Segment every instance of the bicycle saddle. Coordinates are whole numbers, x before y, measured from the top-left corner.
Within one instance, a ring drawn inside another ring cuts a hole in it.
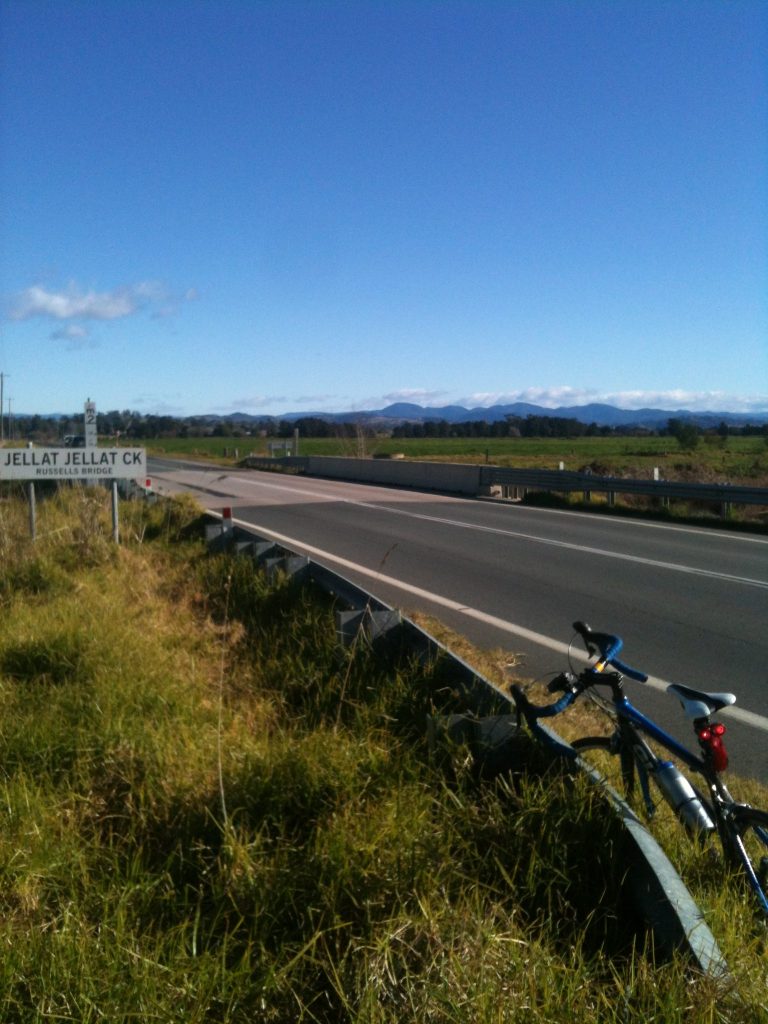
[[[679,700],[687,716],[693,720],[707,717],[713,713],[736,703],[736,696],[731,693],[722,692],[712,693],[698,690],[679,684],[672,684],[667,687],[667,692],[675,695]]]

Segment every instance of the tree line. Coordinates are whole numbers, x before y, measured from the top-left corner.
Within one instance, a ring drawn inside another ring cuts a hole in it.
[[[533,414],[523,417],[510,415],[499,421],[474,420],[456,423],[441,419],[402,423],[390,428],[354,420],[338,422],[318,416],[303,417],[293,420],[265,417],[251,420],[225,419],[212,416],[178,417],[115,410],[97,414],[98,436],[135,441],[180,437],[242,437],[251,436],[289,438],[296,432],[303,438],[353,438],[389,435],[395,438],[566,438],[614,436],[658,435],[674,437],[682,447],[694,447],[704,435],[735,436],[768,436],[768,424],[733,425],[724,422],[705,428],[686,418],[671,417],[664,426],[654,430],[636,427],[587,424],[576,419]],[[59,443],[68,435],[83,433],[83,415],[51,417],[36,415],[5,418],[3,435],[6,440]]]
[[[546,437],[571,438],[587,436],[608,436],[617,432],[617,428],[600,426],[595,423],[586,424],[573,418],[554,417],[533,414],[523,417],[509,415],[504,420],[494,421],[477,420],[454,423],[443,420],[429,420],[422,422],[404,423],[393,428],[391,436],[400,438],[455,437],[463,438]]]
[[[456,423],[440,420],[400,424],[392,429],[392,436],[402,438],[428,438],[432,437],[485,438],[503,437],[516,438],[565,438],[650,435],[674,437],[683,446],[694,446],[701,437],[713,433],[724,437],[735,436],[768,435],[768,424],[734,425],[721,421],[716,427],[705,428],[688,419],[670,418],[665,425],[655,430],[634,426],[588,424],[573,418],[555,417],[531,414],[525,417],[509,415],[502,421],[469,421]]]
[[[336,423],[320,417],[305,417],[290,421],[271,417],[243,420],[205,416],[179,418],[168,415],[145,414],[129,410],[97,413],[97,432],[99,436],[118,439],[141,440],[213,436],[237,438],[251,436],[290,438],[297,429],[301,437],[358,437],[362,426],[356,422]],[[62,416],[20,415],[5,417],[3,435],[6,440],[32,441],[38,443],[59,443],[68,435],[84,434],[84,422],[82,413]],[[368,436],[373,436],[375,431],[366,426],[362,431]]]

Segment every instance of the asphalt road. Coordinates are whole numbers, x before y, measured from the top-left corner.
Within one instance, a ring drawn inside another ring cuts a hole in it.
[[[768,543],[763,537],[659,524],[304,477],[211,468],[151,460],[152,481],[160,491],[191,490],[214,512],[231,505],[234,517],[329,566],[394,607],[428,611],[483,648],[500,647],[524,656],[522,673],[534,678],[567,667],[565,652],[575,618],[624,637],[623,661],[652,675],[650,685],[628,683],[630,698],[686,743],[691,730],[674,700],[662,691],[668,682],[737,693],[738,706],[725,714],[732,765],[736,771],[768,781]]]

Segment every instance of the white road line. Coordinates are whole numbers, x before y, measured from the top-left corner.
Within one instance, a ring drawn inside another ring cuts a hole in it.
[[[397,509],[386,509],[386,511],[404,516],[475,531],[502,535],[546,545],[648,566],[655,568],[702,576],[728,582],[768,589],[768,581],[722,573],[676,563],[666,562],[569,542],[546,538],[521,532],[477,525],[460,521]],[[377,509],[383,507],[363,502],[353,502],[354,504]]]
[[[700,535],[705,527],[688,526],[680,524],[653,522],[641,519],[603,517],[600,524],[612,528],[624,528],[656,530]],[[343,501],[354,504],[365,504],[351,499],[340,498],[326,492],[250,479],[245,475],[227,475],[239,484],[249,484],[255,487],[279,490],[332,501]],[[593,513],[575,510],[543,508],[518,504],[514,510],[521,514],[535,514],[581,518],[594,517]],[[718,538],[731,542],[768,545],[768,538],[735,532],[717,533]],[[393,490],[386,485],[367,482],[346,481],[340,478],[326,478],[329,484],[350,484],[356,487],[368,487],[378,491]],[[468,500],[463,498],[416,491],[412,492],[434,500],[443,500],[449,503]],[[478,499],[493,505],[495,499]],[[374,508],[384,507],[375,502]]]
[[[235,474],[222,467],[183,470],[166,469],[174,478],[182,471],[198,475],[209,481],[213,479],[220,481],[231,479],[239,485],[249,485],[256,488],[282,491],[328,501],[365,505],[366,503],[344,498],[322,491],[254,479],[251,471],[243,471]],[[639,519],[603,517],[600,524],[613,529],[626,528],[697,534],[701,534],[704,528],[679,524],[653,522]],[[516,504],[515,511],[520,514],[561,516],[581,518],[592,517],[593,513],[574,510],[542,508]],[[735,532],[717,533],[718,538],[729,542],[768,545],[768,538]],[[357,487],[368,487],[378,491],[391,491],[392,487],[378,483],[349,481],[338,478],[326,478],[329,484],[350,484]],[[467,499],[437,494],[413,491],[435,501],[458,502]],[[372,507],[383,510],[394,511],[378,503],[371,503]],[[493,504],[493,499],[484,499]],[[156,475],[162,477],[162,471]]]
[[[293,551],[316,557],[325,562],[330,562],[375,580],[491,626],[564,656],[586,660],[568,644],[558,640],[440,595],[415,586],[298,540],[244,520],[234,519],[234,523],[272,539]],[[723,710],[722,714],[768,733],[768,718],[740,708],[732,707]],[[670,683],[658,677],[650,677],[645,684],[659,691],[665,692]],[[211,514],[220,516],[215,510],[208,510]]]
[[[258,487],[286,491],[294,494],[347,504],[359,507],[467,530],[497,535],[577,552],[641,565],[656,569],[704,577],[726,583],[731,583],[768,590],[768,581],[718,572],[679,563],[673,563],[585,545],[533,535],[525,532],[473,524],[461,520],[415,512],[391,507],[377,503],[345,498],[339,498],[305,488],[293,487],[258,481]]]

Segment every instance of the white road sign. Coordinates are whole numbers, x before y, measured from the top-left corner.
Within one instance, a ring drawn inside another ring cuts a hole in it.
[[[76,449],[45,447],[33,448],[0,448],[0,480],[93,479],[109,480],[122,478],[137,479],[146,476],[146,448],[105,448],[89,447]]]

